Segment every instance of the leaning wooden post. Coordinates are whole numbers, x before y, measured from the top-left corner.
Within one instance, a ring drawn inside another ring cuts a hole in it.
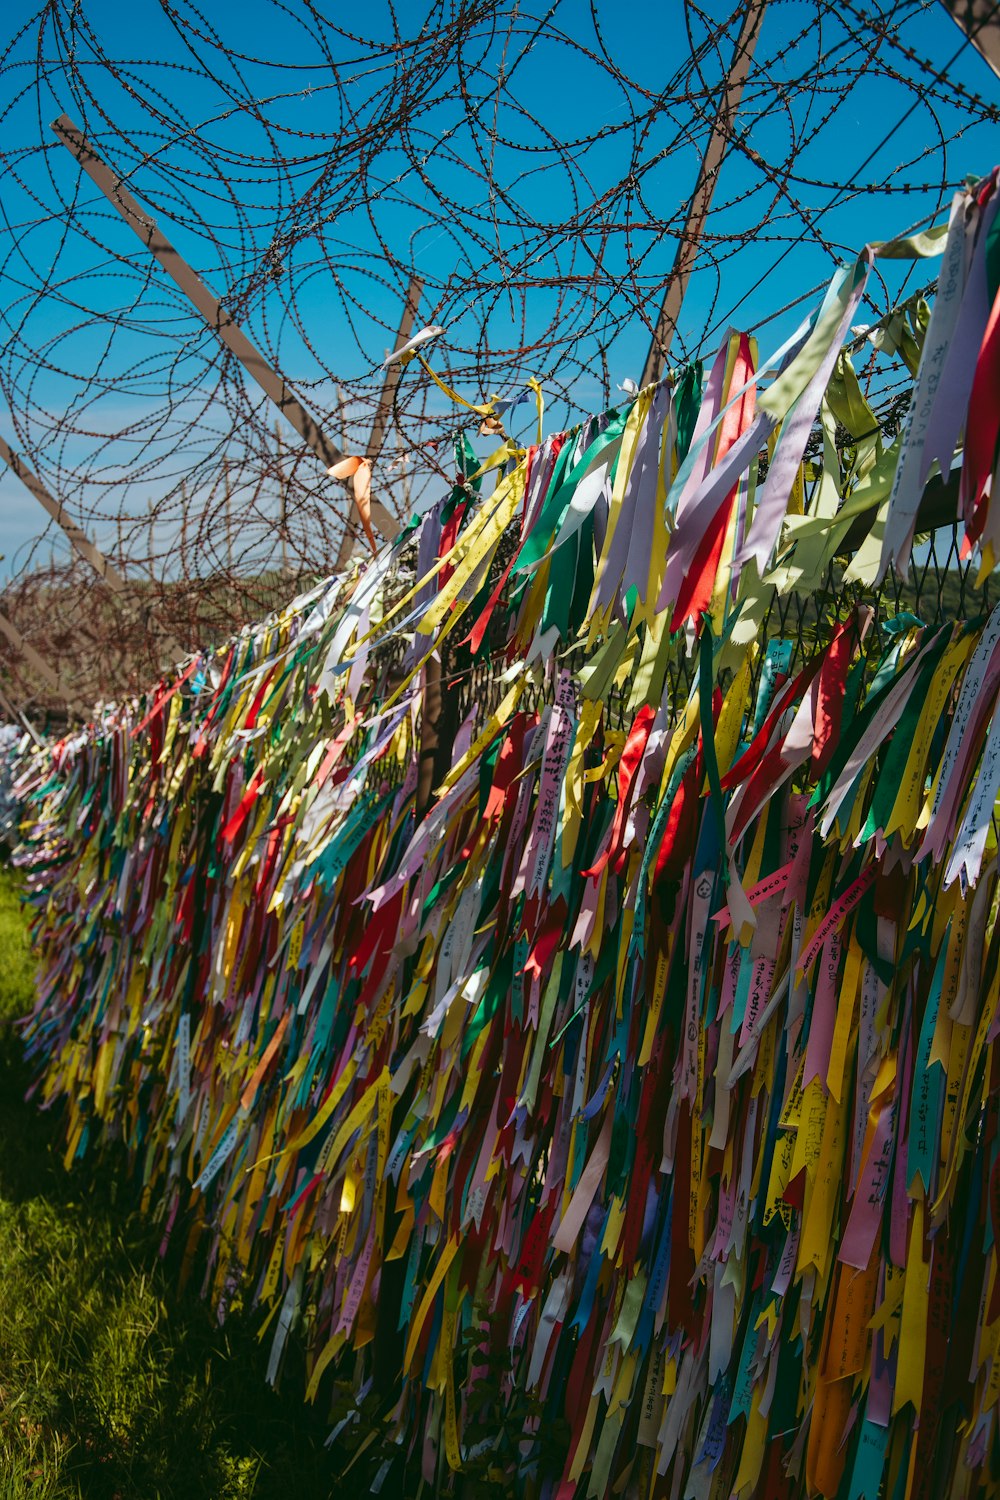
[[[8,445],[0,436],[0,456],[37,501],[60,527],[77,553],[89,563],[108,587],[115,593],[121,595],[127,591],[127,580],[67,514],[63,505],[50,494],[38,477]],[[181,660],[187,653],[173,637],[168,634],[162,637],[163,650],[176,661]]]
[[[665,370],[670,348],[725,151],[732,129],[732,124],[743,90],[766,5],[766,0],[748,0],[743,22],[712,130],[689,206],[687,216],[642,374],[641,386],[660,380]]]
[[[241,329],[238,324],[161,231],[154,220],[143,213],[120,179],[116,177],[79,129],[65,114],[51,124],[54,131],[125,221],[188,299],[305,441],[328,470],[346,457],[326,436],[293,391]],[[399,533],[399,524],[381,502],[373,498],[371,504],[372,518],[384,537],[391,540]],[[346,486],[353,497],[353,486],[346,480]]]
[[[59,676],[24,637],[14,624],[4,615],[0,613],[0,631],[21,655],[35,672],[66,705],[69,710],[74,706],[74,700],[68,688]]]
[[[996,75],[1000,78],[1000,12],[995,0],[941,0],[945,8],[959,27]]]
[[[86,560],[113,591],[122,592],[126,587],[126,580],[67,514],[63,506],[46,489],[40,480],[10,448],[4,439],[0,436],[0,456],[19,480],[64,532],[75,550]]]

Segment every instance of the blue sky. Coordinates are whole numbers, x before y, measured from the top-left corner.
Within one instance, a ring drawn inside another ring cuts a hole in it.
[[[558,427],[615,397],[618,382],[638,375],[738,25],[725,4],[626,9],[609,1],[479,6],[456,26],[454,5],[397,5],[400,47],[383,0],[311,11],[299,0],[215,0],[206,22],[184,2],[166,12],[156,0],[67,0],[39,14],[20,0],[5,11],[0,262],[3,321],[0,428],[106,546],[118,545],[118,519],[132,517],[134,559],[152,506],[162,518],[153,540],[161,553],[177,541],[169,519],[171,492],[206,493],[228,454],[239,496],[254,489],[253,464],[240,435],[270,414],[220,362],[217,344],[52,137],[48,121],[64,110],[81,124],[216,292],[239,300],[247,326],[326,422],[345,389],[349,443],[363,443],[409,270],[427,282],[420,317],[447,325],[435,361],[473,401],[539,375],[550,393],[547,424]],[[1000,105],[1000,83],[935,0],[883,5],[881,38],[858,6],[771,0],[673,354],[712,353],[730,321],[776,343],[798,321],[840,257],[931,217],[967,173],[985,174],[1000,157],[997,128],[982,106]],[[63,543],[13,479],[0,475],[0,571],[21,568]],[[422,391],[409,371],[404,442],[416,445],[455,426],[441,398]],[[316,506],[338,503],[310,458],[298,463],[303,548],[317,550]],[[267,496],[245,529],[247,559],[257,566],[275,542]],[[903,267],[873,292],[867,322],[926,274]],[[204,531],[206,569],[218,555],[218,527]],[[433,39],[451,25],[451,43],[438,57]]]

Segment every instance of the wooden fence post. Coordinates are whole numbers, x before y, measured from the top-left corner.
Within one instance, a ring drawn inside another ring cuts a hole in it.
[[[51,124],[54,131],[124,220],[185,295],[314,452],[327,469],[337,464],[346,456],[324,433],[288,384],[259,351],[220,302],[147,214],[143,213],[120,179],[116,177],[79,129],[65,114]],[[372,519],[386,539],[395,538],[400,528],[395,519],[381,502],[373,498],[371,504]],[[345,483],[353,499],[353,487],[348,479]]]
[[[711,133],[688,209],[688,213],[640,381],[641,388],[662,378],[706,219],[708,215],[716,182],[746,79],[766,5],[766,0],[748,0],[742,25]]]

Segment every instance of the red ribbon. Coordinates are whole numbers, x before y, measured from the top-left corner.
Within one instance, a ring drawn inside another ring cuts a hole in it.
[[[671,632],[678,631],[689,617],[700,622],[702,615],[710,606],[726,534],[739,487],[738,481],[721,503],[706,527],[691,564],[682,581],[669,627]],[[757,386],[753,383],[725,413],[719,430],[714,465],[718,465],[753,421]],[[745,385],[755,372],[748,334],[739,335],[739,347],[724,400],[728,400],[731,392]]]
[[[637,714],[622,754],[619,767],[618,801],[610,839],[591,868],[581,873],[588,878],[598,876],[609,861],[613,861],[613,869],[618,872],[624,862],[623,844],[630,799],[629,795],[635,775],[643,756],[655,716],[656,711],[651,705],[644,705]]]

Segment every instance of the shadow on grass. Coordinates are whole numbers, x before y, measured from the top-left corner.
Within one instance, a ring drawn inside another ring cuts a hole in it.
[[[254,1336],[259,1322],[232,1316],[221,1329],[195,1293],[178,1293],[175,1278],[158,1260],[156,1236],[135,1210],[112,1163],[63,1169],[59,1122],[23,1101],[27,1078],[12,1020],[31,1004],[30,963],[14,878],[0,870],[0,1500],[237,1500],[295,1496],[295,1500],[321,1500],[342,1492],[323,1442],[330,1427],[323,1411],[305,1405],[301,1370],[290,1369],[281,1395],[265,1385],[266,1348]]]

